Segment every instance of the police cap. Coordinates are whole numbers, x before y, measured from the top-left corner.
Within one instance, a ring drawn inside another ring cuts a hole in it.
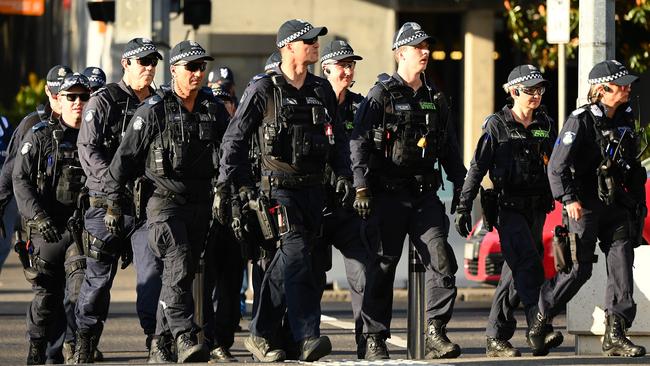
[[[145,38],[134,38],[127,43],[125,47],[121,59],[134,58],[143,58],[148,56],[153,55],[162,61],[162,56],[155,45],[152,40]]]
[[[547,84],[550,82],[544,78],[541,72],[538,68],[534,66],[529,64],[516,66],[511,72],[508,77],[508,81],[503,86],[505,90],[512,86],[517,85],[522,85],[525,87],[531,87],[542,83]]]
[[[606,83],[610,82],[616,85],[622,85],[620,86],[628,85],[638,80],[638,76],[630,74],[626,67],[616,60],[606,60],[596,64],[589,73],[588,82],[590,85]]]
[[[49,90],[52,94],[58,94],[60,86],[64,79],[67,74],[72,73],[71,67],[60,65],[56,65],[50,69],[47,74],[46,79],[46,83]]]
[[[90,83],[88,79],[85,75],[78,73],[73,73],[67,75],[64,79],[61,86],[60,85],[59,91],[66,91],[76,86],[80,86],[90,91],[91,89]]]
[[[431,44],[435,41],[433,37],[429,36],[426,32],[424,32],[419,24],[414,22],[406,22],[395,34],[392,49],[394,50],[402,46],[414,46],[424,41],[429,41]]]
[[[287,21],[281,25],[277,33],[276,40],[276,44],[278,48],[282,48],[287,44],[296,41],[317,38],[315,37],[326,35],[329,30],[325,27],[313,27],[310,23],[300,19],[293,19]]]
[[[106,84],[106,74],[101,68],[97,67],[88,67],[83,70],[82,74],[87,77],[90,83],[91,88],[94,90],[98,89]]]
[[[281,62],[281,56],[280,52],[277,51],[275,52],[269,56],[265,64],[264,69],[265,72],[269,71],[277,67]]]
[[[354,54],[354,51],[350,45],[346,41],[342,40],[334,40],[323,48],[322,55],[319,61],[322,63],[330,60],[337,61],[345,59],[356,60],[362,60],[362,57]]]
[[[189,62],[199,60],[209,60],[211,61],[215,59],[208,54],[204,48],[196,42],[192,40],[184,40],[179,43],[172,48],[170,55],[170,64],[174,64],[180,61],[184,61]]]
[[[227,89],[225,89],[223,85],[217,85],[211,88],[214,96],[221,99],[225,101],[231,101],[235,102],[233,96],[229,93]]]
[[[208,83],[216,83],[218,82],[225,87],[228,88],[234,84],[235,84],[234,79],[234,74],[230,68],[226,66],[221,66],[214,69],[208,74]]]

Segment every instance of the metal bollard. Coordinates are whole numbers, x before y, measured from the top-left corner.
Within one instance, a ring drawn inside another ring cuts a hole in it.
[[[203,255],[202,255],[199,261],[197,270],[193,282],[193,286],[192,290],[194,303],[194,322],[199,326],[200,330],[197,335],[197,339],[199,344],[204,342],[204,330],[203,332],[204,320],[203,306],[204,298],[204,281],[205,265]]]
[[[420,360],[424,358],[425,352],[424,333],[425,329],[424,324],[424,275],[425,269],[419,258],[412,242],[409,239],[409,271],[408,292],[407,347],[407,355],[408,359]]]

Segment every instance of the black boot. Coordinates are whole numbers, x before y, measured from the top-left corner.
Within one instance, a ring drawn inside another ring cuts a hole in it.
[[[311,337],[303,339],[300,343],[300,355],[299,360],[301,361],[312,362],[317,360],[330,354],[332,349],[331,340],[326,336],[322,336],[320,337]]]
[[[207,362],[209,358],[208,353],[203,343],[198,343],[196,336],[190,332],[179,334],[176,340],[177,360],[178,363],[195,362]]]
[[[371,361],[385,359],[390,359],[389,355],[385,341],[384,337],[378,334],[369,334],[366,338],[366,345],[364,355],[365,359]]]
[[[95,333],[89,329],[78,329],[76,336],[76,343],[75,352],[73,358],[73,364],[85,364],[94,362],[95,350],[95,346],[97,342]]]
[[[153,363],[157,364],[164,363],[172,363],[177,362],[171,350],[171,345],[173,342],[171,335],[167,336],[163,335],[161,336],[152,336],[150,343],[149,357],[148,358],[147,363]]]
[[[280,362],[284,361],[287,356],[282,349],[271,349],[271,343],[265,338],[256,336],[251,334],[244,342],[244,345],[249,352],[253,354],[253,356],[257,361],[262,362]]]
[[[47,341],[44,339],[30,339],[29,349],[26,362],[27,365],[40,365],[45,364],[46,360],[46,354]]]
[[[536,306],[529,309],[527,313],[528,330],[527,331],[527,342],[532,350],[533,356],[544,356],[549,353],[549,349],[546,343],[547,328],[547,319],[541,314]]]
[[[521,355],[520,351],[512,346],[510,342],[506,340],[495,338],[487,337],[486,353],[487,357],[520,357]]]
[[[623,318],[614,314],[606,316],[606,328],[602,346],[603,354],[608,356],[640,357],[645,355],[646,351],[644,347],[633,344],[626,336],[625,331],[625,322]]]
[[[451,342],[446,334],[446,324],[441,321],[433,319],[429,322],[425,345],[425,350],[426,352],[425,359],[456,358],[462,353],[459,345]]]

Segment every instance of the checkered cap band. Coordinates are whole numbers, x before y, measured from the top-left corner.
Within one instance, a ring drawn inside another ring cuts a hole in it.
[[[146,44],[142,46],[132,50],[126,52],[122,54],[122,58],[124,59],[129,58],[142,52],[149,51],[157,52],[157,49],[155,45],[151,44]]]
[[[398,39],[393,45],[393,49],[395,49],[411,42],[419,38],[427,38],[429,37],[424,31],[418,30],[413,35],[401,40]]]
[[[537,71],[533,71],[532,73],[514,79],[506,83],[505,86],[506,88],[524,82],[524,81],[535,80],[539,79],[541,83],[543,81],[544,81],[543,77],[541,73]]]
[[[59,87],[61,84],[61,82],[59,81],[47,81],[46,83],[48,87]]]
[[[281,63],[279,62],[275,62],[265,65],[264,70],[267,71],[275,68]]]
[[[350,56],[354,56],[353,52],[350,52],[350,50],[342,50],[340,51],[332,52],[325,55],[321,57],[320,61],[321,63],[325,61],[334,57],[341,56],[345,56],[349,55]]]
[[[614,74],[603,77],[591,79],[588,79],[588,84],[592,85],[610,82],[615,80],[621,77],[625,76],[629,74],[628,70],[624,69]]]
[[[88,79],[90,82],[97,83],[105,84],[105,80],[102,78],[96,75],[91,75]]]
[[[66,90],[71,87],[74,86],[78,85],[83,87],[89,90],[91,89],[91,87],[89,83],[88,78],[83,75],[76,73],[74,74],[66,77],[60,87],[60,90]]]
[[[283,47],[287,44],[292,42],[298,38],[299,37],[305,34],[314,28],[311,24],[307,23],[304,28],[299,31],[294,33],[282,40],[276,44],[278,48],[282,48]]]
[[[203,56],[203,55],[207,56],[207,53],[202,49],[197,49],[179,54],[175,56],[170,59],[170,63],[173,64],[180,60],[187,57],[194,56]]]

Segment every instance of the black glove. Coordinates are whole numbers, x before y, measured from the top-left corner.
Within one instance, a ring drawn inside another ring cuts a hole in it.
[[[123,270],[127,268],[133,261],[133,252],[130,243],[126,243],[124,248],[120,256],[121,262],[121,269]]]
[[[453,197],[451,203],[450,214],[452,214],[452,215],[456,213],[456,209],[460,201],[460,197],[462,190],[462,186],[463,185],[459,186],[454,185],[453,193]]]
[[[44,213],[38,213],[33,219],[33,224],[39,232],[43,237],[46,242],[51,243],[57,243],[62,239],[62,235],[58,231],[55,225],[53,220]]]
[[[212,208],[212,212],[213,218],[217,220],[220,224],[225,226],[227,224],[228,216],[228,209],[230,202],[232,194],[230,188],[224,184],[218,184],[216,189]]]
[[[471,212],[468,210],[459,208],[456,213],[455,220],[455,226],[458,233],[463,237],[467,237],[472,229],[472,223]]]
[[[342,207],[347,208],[351,208],[354,202],[353,197],[354,188],[351,179],[348,177],[339,177],[336,182],[335,191],[341,198],[341,203]]]
[[[241,202],[242,205],[244,205],[249,202],[249,201],[254,200],[257,198],[257,193],[253,187],[246,186],[242,186],[239,190],[239,195]]]
[[[104,222],[108,231],[113,235],[121,237],[124,232],[124,218],[122,213],[122,209],[116,201],[108,200],[108,205],[106,214],[104,218]]]
[[[366,219],[370,216],[372,203],[372,196],[370,191],[366,188],[362,189],[358,189],[356,192],[355,199],[353,205],[354,208],[357,212],[361,218]]]

